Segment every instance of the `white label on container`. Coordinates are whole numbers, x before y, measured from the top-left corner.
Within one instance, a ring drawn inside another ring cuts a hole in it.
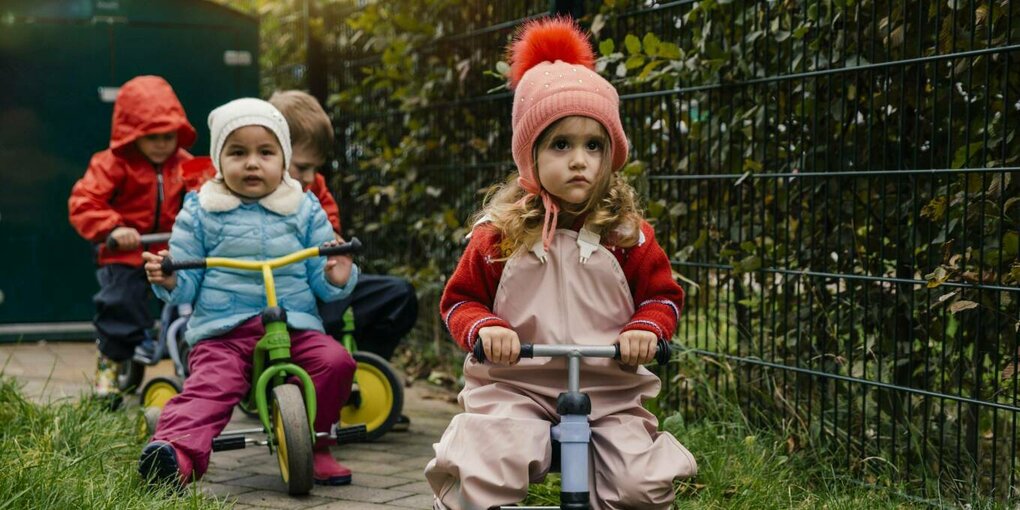
[[[99,96],[101,101],[107,103],[113,103],[116,99],[120,89],[120,87],[99,87],[98,90]]]
[[[253,61],[251,52],[240,50],[226,50],[224,53],[224,63],[229,66],[251,66]]]

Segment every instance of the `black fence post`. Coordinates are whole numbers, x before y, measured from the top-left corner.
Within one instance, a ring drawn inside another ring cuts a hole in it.
[[[322,41],[311,32],[311,26],[310,19],[314,16],[320,14],[315,6],[315,2],[310,2],[308,6],[307,17],[305,21],[306,41],[306,84],[310,95],[314,96],[322,105],[326,104],[328,94],[327,77],[328,73],[327,62],[322,46]]]
[[[585,9],[584,0],[552,0],[550,10],[552,15],[566,15],[576,19],[583,17],[585,13]]]

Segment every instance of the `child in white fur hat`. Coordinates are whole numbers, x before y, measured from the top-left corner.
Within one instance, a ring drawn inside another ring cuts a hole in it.
[[[211,151],[217,174],[196,193],[189,193],[172,231],[170,250],[144,254],[146,274],[156,294],[168,304],[194,303],[194,310],[185,337],[192,346],[188,359],[190,375],[181,394],[167,402],[151,442],[144,448],[139,465],[140,474],[152,483],[168,483],[182,486],[202,476],[207,469],[212,441],[229,422],[234,406],[248,393],[254,346],[265,332],[259,315],[266,303],[260,273],[218,269],[186,270],[166,275],[159,266],[167,254],[179,260],[223,257],[263,260],[281,256],[306,247],[336,243],[330,222],[314,195],[303,193],[300,185],[287,174],[291,151],[288,126],[282,114],[266,101],[246,97],[227,103],[210,113]],[[276,271],[276,291],[292,337],[291,358],[308,372],[314,382],[318,405],[314,427],[317,432],[328,432],[349,394],[356,365],[349,352],[324,332],[314,298],[330,301],[348,297],[357,283],[358,271],[349,255],[325,258],[312,258]],[[332,457],[325,440],[315,444],[314,476],[317,483],[335,485],[351,483],[351,472]]]

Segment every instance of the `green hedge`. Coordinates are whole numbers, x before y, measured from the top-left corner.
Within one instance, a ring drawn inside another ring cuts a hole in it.
[[[719,393],[735,398],[758,424],[794,426],[798,446],[826,445],[846,452],[846,466],[870,477],[892,465],[899,477],[924,488],[952,487],[959,493],[1017,497],[1017,381],[1015,367],[1020,329],[1017,184],[1020,93],[1020,9],[1007,1],[704,1],[696,2],[579,2],[585,23],[595,33],[600,69],[617,84],[622,96],[624,121],[634,147],[627,173],[646,197],[646,210],[689,295],[678,338],[706,367]],[[412,277],[423,297],[423,336],[441,346],[448,346],[434,303],[462,248],[468,215],[480,204],[481,191],[511,172],[509,95],[504,86],[502,52],[516,20],[547,13],[548,2],[483,3],[446,0],[397,0],[354,7],[342,2],[323,11],[332,110],[340,130],[339,185],[343,190],[347,228],[372,244],[368,266]],[[664,404],[696,415],[709,396],[670,374]]]

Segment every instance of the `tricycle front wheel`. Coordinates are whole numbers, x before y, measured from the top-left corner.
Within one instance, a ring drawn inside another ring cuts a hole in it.
[[[284,384],[272,388],[272,424],[277,456],[282,477],[288,488],[288,493],[292,495],[302,495],[310,493],[313,483],[312,436],[302,392],[295,384]]]

